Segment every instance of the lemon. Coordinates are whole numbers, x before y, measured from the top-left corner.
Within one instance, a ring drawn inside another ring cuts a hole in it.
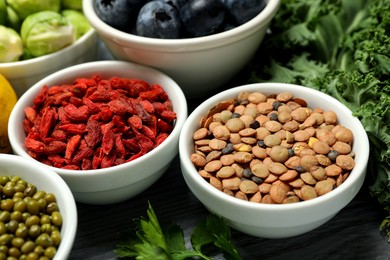
[[[2,74],[0,74],[0,153],[8,153],[12,152],[8,137],[8,120],[11,112],[17,101],[17,96],[12,86]]]

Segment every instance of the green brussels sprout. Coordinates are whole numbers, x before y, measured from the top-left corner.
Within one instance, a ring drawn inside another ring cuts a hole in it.
[[[6,0],[8,5],[15,11],[22,20],[26,19],[28,15],[38,12],[42,11],[47,10],[58,12],[60,12],[61,6],[61,0],[10,0]]]
[[[35,57],[36,57],[55,52],[73,43],[76,39],[75,30],[73,26],[69,23],[67,19],[57,12],[49,11],[40,11],[42,12],[35,13],[27,17],[23,22],[21,28],[21,37],[23,42],[29,53]]]
[[[63,0],[61,1],[62,7],[62,9],[72,9],[81,11],[82,9],[82,0]]]
[[[77,39],[79,38],[87,32],[91,27],[88,21],[82,13],[78,11],[69,9],[65,9],[61,13],[75,28],[76,33],[76,37]]]
[[[7,9],[7,20],[6,24],[7,26],[12,28],[17,31],[19,31],[21,26],[22,21],[21,20],[17,14],[11,7],[7,6],[6,11]]]
[[[7,21],[7,11],[6,4],[5,0],[0,0],[0,25],[5,25]]]
[[[22,55],[23,53],[23,45],[21,37],[19,35],[14,29],[6,27],[2,25],[0,25],[0,62],[9,62],[18,61]]]

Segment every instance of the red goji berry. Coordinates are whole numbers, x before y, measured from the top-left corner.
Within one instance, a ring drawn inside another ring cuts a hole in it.
[[[78,124],[68,123],[59,126],[59,129],[63,130],[72,134],[82,134],[86,132],[86,125],[81,123],[82,124]]]
[[[63,156],[67,159],[69,159],[71,158],[78,147],[80,143],[82,136],[80,135],[73,135],[69,140],[67,144],[65,152],[65,156]]]
[[[29,106],[24,108],[24,112],[26,117],[30,122],[34,122],[37,117],[37,113],[35,109]]]
[[[72,161],[76,166],[80,162],[85,158],[87,158],[93,156],[94,152],[94,150],[88,147],[86,147],[77,151],[72,160]]]
[[[47,90],[48,92],[48,88],[45,84],[41,89],[37,96],[34,98],[33,103],[36,107],[40,107],[46,100],[48,95]]]
[[[124,145],[122,141],[122,137],[121,134],[116,134],[115,137],[115,149],[119,158],[124,158],[126,155],[126,150]]]
[[[109,167],[133,160],[147,153],[163,142],[172,130],[176,115],[173,111],[171,102],[162,87],[157,84],[150,84],[142,80],[113,77],[109,79],[104,79],[97,75],[90,78],[78,78],[71,84],[66,84],[49,87],[44,85],[34,100],[34,106],[25,108],[25,118],[22,123],[26,134],[25,145],[28,153],[34,158],[55,167],[70,169],[96,169]]]
[[[101,162],[101,168],[107,168],[113,166],[116,159],[116,156],[114,152],[112,152],[104,156]]]
[[[156,147],[162,143],[167,137],[168,139],[169,134],[165,132],[160,133],[156,138],[155,141],[155,147]]]
[[[26,138],[25,141],[25,145],[27,149],[32,151],[36,153],[43,153],[45,145],[43,142],[30,138]]]
[[[53,128],[58,115],[57,115],[55,111],[49,107],[46,107],[43,112],[43,113],[39,128],[38,128],[40,133],[42,137],[47,137],[49,133],[52,129]]]
[[[91,119],[90,118],[87,122],[86,128],[87,132],[84,136],[84,139],[89,147],[94,148],[100,142],[102,137],[102,133],[101,129],[100,124],[98,121]]]
[[[160,131],[161,132],[167,133],[171,133],[173,129],[173,125],[170,124],[161,119],[160,118],[157,122],[157,127]]]
[[[67,117],[74,121],[83,121],[87,120],[89,116],[89,112],[88,107],[84,105],[80,107],[76,107],[76,106],[70,103],[63,108]]]
[[[81,169],[84,170],[88,170],[92,169],[92,161],[89,159],[84,158],[82,161],[81,165]]]
[[[56,154],[63,153],[66,149],[67,145],[65,142],[59,141],[54,141],[56,140],[52,141],[47,145],[45,145],[42,153],[47,155],[50,154]]]
[[[60,105],[64,102],[66,102],[74,95],[70,92],[61,92],[63,93],[58,93],[52,96],[51,95],[51,99],[54,105]]]
[[[102,142],[101,146],[104,154],[109,154],[114,146],[115,142],[115,136],[113,131],[111,130],[109,130],[103,135]]]
[[[127,121],[130,126],[136,129],[141,129],[142,127],[142,120],[138,115],[134,115],[129,118],[128,119]]]
[[[103,160],[104,154],[101,147],[98,147],[92,159],[92,169],[96,169],[100,168],[102,160]]]

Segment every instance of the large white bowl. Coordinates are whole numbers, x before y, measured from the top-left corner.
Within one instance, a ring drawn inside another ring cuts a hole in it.
[[[278,83],[259,83],[241,86],[224,91],[210,98],[197,107],[188,118],[182,130],[179,142],[179,149],[182,173],[186,183],[195,196],[212,212],[226,218],[232,227],[240,231],[254,236],[268,238],[284,238],[299,235],[314,229],[325,223],[333,217],[353,199],[361,187],[365,177],[369,153],[369,144],[367,135],[359,120],[353,116],[350,110],[335,99],[321,92],[301,86]],[[353,151],[356,155],[355,160],[356,165],[345,182],[335,189],[328,193],[311,200],[288,204],[264,204],[245,201],[230,196],[216,189],[201,177],[191,161],[189,156],[194,152],[193,134],[199,127],[200,118],[207,114],[208,110],[221,101],[236,97],[240,91],[259,92],[267,94],[275,94],[286,91],[292,92],[294,96],[306,100],[311,108],[319,107],[325,110],[334,110],[338,116],[339,123],[352,130],[354,136]]]
[[[98,61],[76,65],[59,71],[43,79],[31,87],[18,101],[10,115],[8,129],[10,142],[14,153],[34,161],[25,150],[24,141],[26,136],[23,130],[22,122],[25,117],[23,110],[27,106],[31,105],[34,98],[44,84],[51,86],[64,83],[71,83],[75,79],[81,77],[90,77],[94,75],[100,75],[105,78],[113,76],[142,79],[150,83],[160,84],[169,96],[177,116],[173,130],[164,142],[148,153],[130,162],[108,168],[84,171],[78,170],[69,170],[46,166],[55,171],[66,181],[72,191],[76,201],[91,204],[106,204],[118,202],[128,199],[138,194],[146,189],[159,179],[169,166],[171,162],[178,152],[178,141],[180,132],[187,116],[187,105],[185,97],[179,86],[168,76],[154,69],[123,61]]]
[[[4,63],[0,63],[0,74],[6,77],[13,87],[16,93],[19,97],[34,84],[45,77],[58,70],[74,65],[95,60],[97,57],[97,35],[94,29],[91,29],[74,43],[54,53],[31,59],[21,61]]]
[[[53,193],[56,197],[58,207],[63,220],[61,231],[61,241],[54,259],[59,260],[67,259],[73,246],[76,235],[78,222],[77,215],[77,207],[73,196],[69,188],[63,180],[52,170],[38,163],[16,155],[0,154],[0,174],[4,176],[19,176],[24,180],[36,186],[38,190],[44,190],[42,191]]]
[[[180,86],[188,97],[199,96],[210,92],[226,83],[244,67],[254,55],[262,41],[268,27],[280,4],[280,0],[268,0],[265,9],[254,18],[246,23],[231,30],[216,34],[202,37],[183,39],[161,39],[142,37],[120,31],[104,23],[95,12],[95,0],[83,0],[83,6],[84,14],[114,57],[121,60],[127,60],[157,68],[172,77]]]

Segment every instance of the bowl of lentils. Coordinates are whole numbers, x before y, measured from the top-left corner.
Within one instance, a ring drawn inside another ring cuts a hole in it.
[[[326,223],[348,204],[355,196],[361,187],[365,177],[369,151],[369,145],[367,135],[358,118],[354,117],[350,110],[334,98],[316,90],[303,86],[280,83],[257,83],[237,87],[224,91],[206,100],[191,113],[182,130],[179,142],[179,148],[182,173],[185,181],[192,192],[205,206],[208,210],[225,218],[233,228],[250,235],[266,238],[283,238],[295,236],[308,232]]]
[[[1,232],[0,239],[1,243],[0,248],[0,259],[54,259],[58,260],[67,259],[72,248],[76,234],[77,228],[77,210],[74,198],[69,188],[63,180],[53,171],[43,166],[38,163],[16,155],[4,154],[0,154],[0,179],[1,195],[0,210],[0,228]]]

